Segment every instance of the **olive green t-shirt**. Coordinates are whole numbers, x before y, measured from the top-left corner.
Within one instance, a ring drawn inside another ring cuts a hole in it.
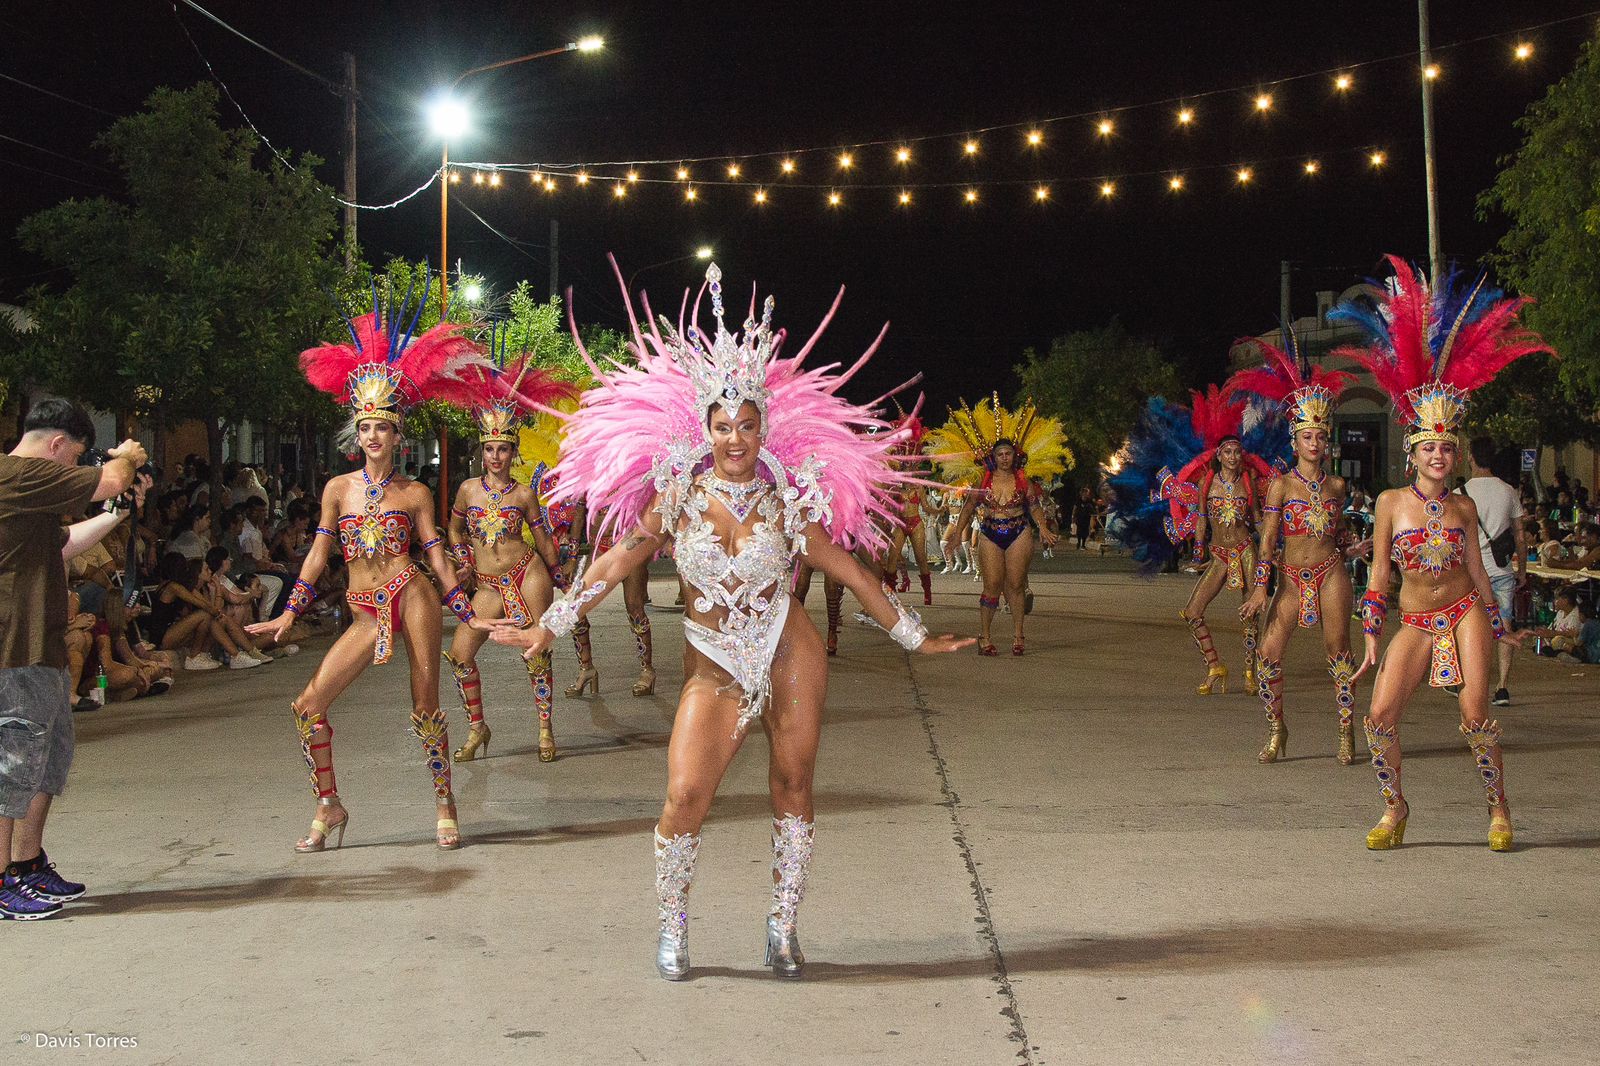
[[[91,502],[101,475],[95,467],[69,467],[51,460],[0,454],[0,670],[41,664],[64,669],[67,665],[64,637],[68,621],[66,572],[61,553],[67,536],[60,519],[64,515],[81,516]]]

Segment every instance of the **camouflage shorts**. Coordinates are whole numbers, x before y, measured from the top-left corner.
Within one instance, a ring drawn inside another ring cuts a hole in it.
[[[0,817],[23,818],[36,793],[59,795],[63,792],[74,751],[74,731],[68,691],[68,677],[65,670],[39,665],[0,670]]]

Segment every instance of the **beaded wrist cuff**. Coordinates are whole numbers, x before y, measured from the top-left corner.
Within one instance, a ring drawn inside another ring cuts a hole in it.
[[[581,609],[590,602],[603,594],[608,586],[605,581],[597,581],[585,588],[579,582],[581,571],[574,579],[573,586],[566,595],[554,601],[539,619],[539,625],[559,637],[569,634],[579,622]]]
[[[1494,636],[1497,641],[1505,638],[1508,634],[1508,630],[1497,604],[1489,603],[1486,609]]]
[[[437,535],[420,544],[420,551],[425,553],[440,545],[442,538]]]
[[[1273,569],[1273,563],[1269,561],[1261,561],[1255,565],[1253,578],[1255,587],[1265,587],[1270,581]]]
[[[325,527],[319,526],[315,528],[314,535],[324,535],[337,540],[338,536],[335,530]]]
[[[476,617],[469,598],[458,583],[450,589],[444,596],[444,602],[456,615],[461,622],[470,623]]]
[[[1381,637],[1388,611],[1388,598],[1384,593],[1368,589],[1363,597],[1361,605],[1361,614],[1364,634],[1377,638]]]
[[[473,569],[473,555],[470,545],[463,541],[451,545],[450,552],[454,558],[459,568]]]
[[[304,580],[297,580],[285,604],[284,610],[298,617],[309,607],[316,597],[316,593],[314,587]]]

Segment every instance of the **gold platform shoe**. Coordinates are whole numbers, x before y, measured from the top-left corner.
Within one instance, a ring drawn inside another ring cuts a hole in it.
[[[1225,664],[1219,663],[1210,666],[1205,682],[1196,688],[1197,695],[1206,696],[1217,694],[1225,694],[1227,685],[1228,670]]]
[[[1366,839],[1366,847],[1370,850],[1391,850],[1402,845],[1410,810],[1407,806],[1406,815],[1391,823],[1386,816],[1378,825],[1368,832]]]
[[[1258,755],[1258,760],[1262,763],[1273,763],[1286,754],[1286,749],[1288,734],[1286,723],[1281,719],[1269,721],[1269,739]]]
[[[479,725],[474,725],[470,728],[467,740],[453,752],[452,757],[455,762],[473,761],[478,758],[487,756],[489,744],[492,734],[486,722]]]
[[[1488,837],[1489,849],[1494,852],[1510,852],[1513,847],[1513,831],[1508,817],[1501,815],[1492,816]]]

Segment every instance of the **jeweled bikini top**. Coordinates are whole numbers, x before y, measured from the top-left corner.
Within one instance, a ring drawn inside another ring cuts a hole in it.
[[[393,469],[380,482],[373,482],[364,467],[360,472],[364,483],[362,512],[341,514],[338,520],[338,535],[344,559],[349,563],[359,556],[372,559],[384,554],[400,556],[409,555],[411,520],[408,512],[401,510],[380,510],[387,488],[395,475]]]
[[[515,483],[501,492],[491,488],[486,479],[480,478],[480,484],[489,501],[489,507],[470,505],[466,508],[465,517],[469,536],[491,546],[507,540],[520,538],[525,516],[522,508],[512,505],[501,506],[502,499],[515,488]],[[570,514],[567,521],[570,526]]]
[[[1235,483],[1228,482],[1219,475],[1212,482],[1212,489],[1221,488],[1221,495],[1210,495],[1206,501],[1208,518],[1216,525],[1227,527],[1243,525],[1247,521],[1249,497],[1245,493],[1235,493]]]
[[[1410,489],[1423,503],[1425,519],[1423,527],[1404,530],[1396,533],[1392,539],[1391,559],[1405,571],[1437,575],[1453,570],[1463,562],[1466,543],[1465,531],[1458,527],[1443,527],[1443,517],[1445,509],[1444,498],[1428,499],[1413,484]]]
[[[728,483],[708,472],[695,479],[682,512],[688,523],[675,526],[676,558],[679,573],[698,594],[692,607],[703,615],[721,606],[729,612],[721,627],[727,633],[743,627],[771,606],[774,585],[781,589],[791,567],[793,552],[782,526],[783,501],[771,484],[759,479],[757,483]],[[760,517],[736,551],[730,555],[712,523],[704,517],[715,499],[741,524],[753,513]]]

